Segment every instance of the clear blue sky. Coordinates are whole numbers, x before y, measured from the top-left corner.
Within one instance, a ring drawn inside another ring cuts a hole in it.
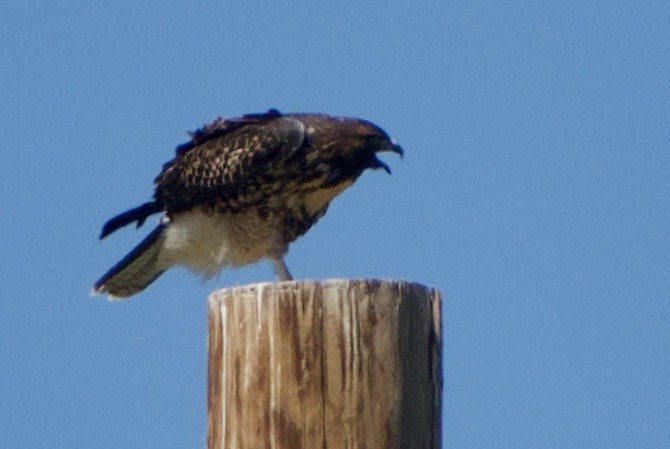
[[[0,4],[0,135],[3,146],[0,168],[0,448],[192,448],[205,447],[206,295],[215,288],[273,279],[269,263],[222,274],[219,280],[204,284],[183,270],[171,271],[141,295],[118,305],[88,294],[93,281],[149,231],[126,229],[101,242],[96,239],[105,219],[151,198],[153,179],[189,131],[217,117],[267,110],[323,112],[367,118],[385,128],[406,150],[406,159],[386,158],[395,173],[371,172],[334,202],[327,216],[291,250],[287,261],[297,278],[374,277],[412,280],[440,288],[444,297],[444,439],[446,448],[654,448],[670,442],[670,147],[670,5],[667,1],[369,2],[221,1],[217,2],[25,1]]]

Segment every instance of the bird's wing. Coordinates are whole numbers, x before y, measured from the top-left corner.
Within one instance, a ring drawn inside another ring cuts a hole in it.
[[[192,141],[178,147],[176,157],[165,165],[162,172],[156,179],[156,199],[170,213],[188,209],[203,203],[224,203],[231,211],[259,201],[268,193],[269,186],[276,178],[275,173],[278,163],[291,157],[305,143],[305,128],[300,120],[282,115],[276,111],[272,110],[265,114],[248,115],[234,119],[218,120],[192,134]]]

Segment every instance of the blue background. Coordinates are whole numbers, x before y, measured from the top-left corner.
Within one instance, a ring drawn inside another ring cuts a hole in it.
[[[619,1],[438,1],[220,2],[25,1],[0,4],[0,139],[2,143],[0,171],[0,448],[184,448],[205,447],[206,297],[214,288],[274,279],[269,263],[224,273],[218,280],[204,284],[182,269],[167,273],[146,292],[118,305],[88,294],[93,281],[149,231],[126,229],[101,242],[96,237],[106,218],[150,199],[153,178],[190,131],[215,118],[276,108],[286,112],[307,111],[362,117],[381,125],[407,150],[404,160],[386,156],[395,173],[370,172],[334,202],[327,216],[289,251],[288,264],[297,278],[374,277],[412,280],[440,288],[444,297],[444,441],[447,448],[660,448],[670,440],[670,243],[670,151],[670,3]]]

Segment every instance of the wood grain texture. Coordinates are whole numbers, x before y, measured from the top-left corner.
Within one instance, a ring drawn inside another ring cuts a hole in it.
[[[279,449],[314,448],[340,449],[439,448],[440,386],[440,299],[438,291],[414,283],[370,280],[332,280],[317,282],[285,282],[273,284],[260,284],[217,291],[210,298],[209,334],[208,449],[267,448]]]

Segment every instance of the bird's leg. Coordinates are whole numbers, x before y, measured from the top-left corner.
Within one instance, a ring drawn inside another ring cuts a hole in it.
[[[275,271],[275,272],[280,281],[287,281],[294,280],[288,269],[283,257],[277,258],[271,258]]]

